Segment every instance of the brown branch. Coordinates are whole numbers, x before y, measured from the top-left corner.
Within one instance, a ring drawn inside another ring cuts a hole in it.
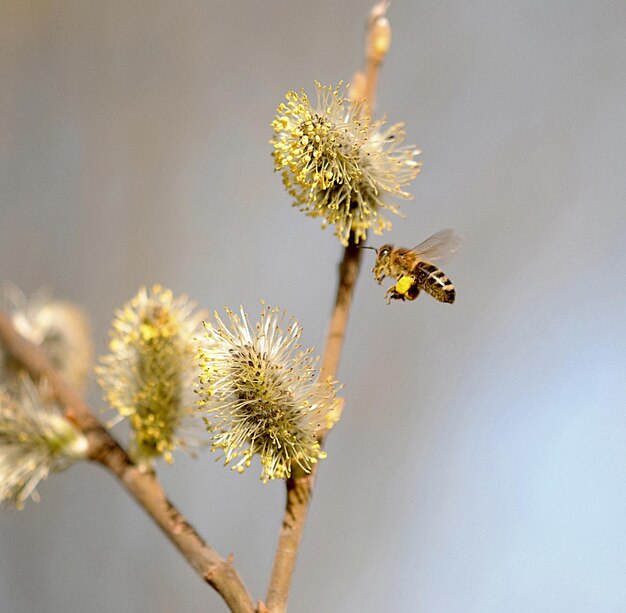
[[[287,609],[288,596],[295,565],[305,526],[317,471],[315,466],[308,475],[296,467],[292,475],[286,482],[287,491],[286,504],[266,599],[267,606],[272,613],[284,613]],[[361,252],[351,236],[339,268],[339,278],[334,306],[328,327],[320,374],[322,378],[335,378],[337,373],[355,287],[360,267]],[[385,15],[389,2],[382,0],[372,10],[369,17],[366,47],[366,59],[365,82],[361,80],[369,114],[373,115],[379,70],[390,44],[390,27]]]
[[[72,421],[86,434],[89,443],[88,458],[106,467],[117,477],[130,494],[155,522],[204,581],[216,589],[231,610],[238,613],[255,613],[255,607],[241,578],[230,561],[224,559],[200,537],[194,529],[167,498],[154,473],[142,471],[132,462],[124,450],[103,426],[83,400],[62,378],[39,348],[18,334],[8,316],[0,311],[0,342],[12,359],[23,367],[34,381],[45,379],[50,385],[52,395],[64,410],[66,417]]]
[[[320,372],[322,378],[335,378],[337,373],[354,291],[359,272],[362,252],[350,236],[350,241],[344,252],[343,258],[339,268],[339,278],[334,307],[328,327]]]
[[[382,0],[374,6],[369,15],[365,54],[366,54],[366,62],[364,96],[366,100],[370,118],[374,112],[376,100],[376,95],[380,70],[382,63],[388,52],[391,42],[391,30],[389,22],[386,17],[386,12],[391,0]]]
[[[308,475],[296,466],[292,475],[286,482],[287,494],[285,509],[267,595],[267,605],[272,613],[283,613],[287,608],[287,603],[291,582],[308,512],[317,470],[315,466]],[[329,324],[321,372],[324,377],[335,377],[343,344],[353,294],[359,270],[361,251],[351,240],[344,252],[344,256],[339,268],[339,280],[334,307]]]
[[[266,599],[266,603],[271,613],[282,613],[286,611],[290,586],[309,508],[316,472],[315,468],[307,475],[298,467],[286,481],[287,495],[284,515],[280,530],[276,552]]]

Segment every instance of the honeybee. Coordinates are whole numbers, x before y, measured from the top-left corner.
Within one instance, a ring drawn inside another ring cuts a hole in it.
[[[452,304],[455,299],[455,289],[452,283],[442,270],[430,262],[445,258],[453,254],[459,247],[461,239],[452,229],[445,229],[436,233],[412,249],[398,248],[391,245],[385,245],[376,250],[377,258],[372,271],[378,283],[382,284],[383,279],[387,276],[395,278],[397,282],[387,290],[385,295],[389,304],[392,299],[409,300],[415,300],[422,289],[439,301]]]

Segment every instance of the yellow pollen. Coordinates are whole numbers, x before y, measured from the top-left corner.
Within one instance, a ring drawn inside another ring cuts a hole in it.
[[[396,284],[395,289],[396,292],[403,295],[407,293],[415,281],[414,277],[410,276],[401,276]]]

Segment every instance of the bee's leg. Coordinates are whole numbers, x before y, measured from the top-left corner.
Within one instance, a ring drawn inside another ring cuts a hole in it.
[[[386,293],[386,297],[389,305],[392,299],[404,301],[409,300],[411,301],[416,299],[420,292],[416,279],[413,275],[402,275],[398,280],[395,285],[388,289]]]
[[[398,278],[395,288],[396,293],[406,296],[416,284],[416,280],[414,276],[410,275],[403,275]]]
[[[392,299],[395,300],[399,299],[403,301],[407,298],[404,294],[399,293],[396,289],[396,285],[395,284],[389,288],[386,292],[385,296],[387,299],[388,304],[390,304]]]

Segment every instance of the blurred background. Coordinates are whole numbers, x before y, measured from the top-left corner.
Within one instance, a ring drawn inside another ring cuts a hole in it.
[[[454,227],[464,238],[463,248],[445,269],[457,287],[458,302],[450,308],[424,296],[414,303],[388,305],[370,273],[374,255],[366,252],[339,374],[347,403],[343,420],[329,439],[295,576],[290,609],[295,612],[547,613],[626,612],[626,413],[625,409],[626,131],[626,4],[621,0],[396,1],[389,12],[395,38],[380,81],[379,112],[407,124],[408,140],[423,149],[424,169],[411,188],[415,196],[383,241],[411,247],[442,227]],[[243,304],[253,317],[263,299],[294,314],[304,327],[304,346],[321,346],[334,294],[341,247],[331,232],[292,208],[270,158],[271,119],[286,90],[346,80],[361,66],[364,25],[371,1],[87,1],[3,0],[0,11],[0,280],[12,280],[29,294],[44,285],[90,314],[98,354],[104,353],[111,314],[144,284],[160,283],[212,310]],[[218,595],[205,586],[109,474],[86,462],[51,478],[39,488],[43,502],[0,515],[0,611],[9,613],[158,612],[226,611]],[[255,599],[264,597],[285,495],[282,483],[261,484],[256,468],[239,477],[203,454],[197,461],[178,453],[174,466],[161,466],[161,477],[171,498],[222,556],[231,552]],[[94,384],[88,401],[104,407]]]

